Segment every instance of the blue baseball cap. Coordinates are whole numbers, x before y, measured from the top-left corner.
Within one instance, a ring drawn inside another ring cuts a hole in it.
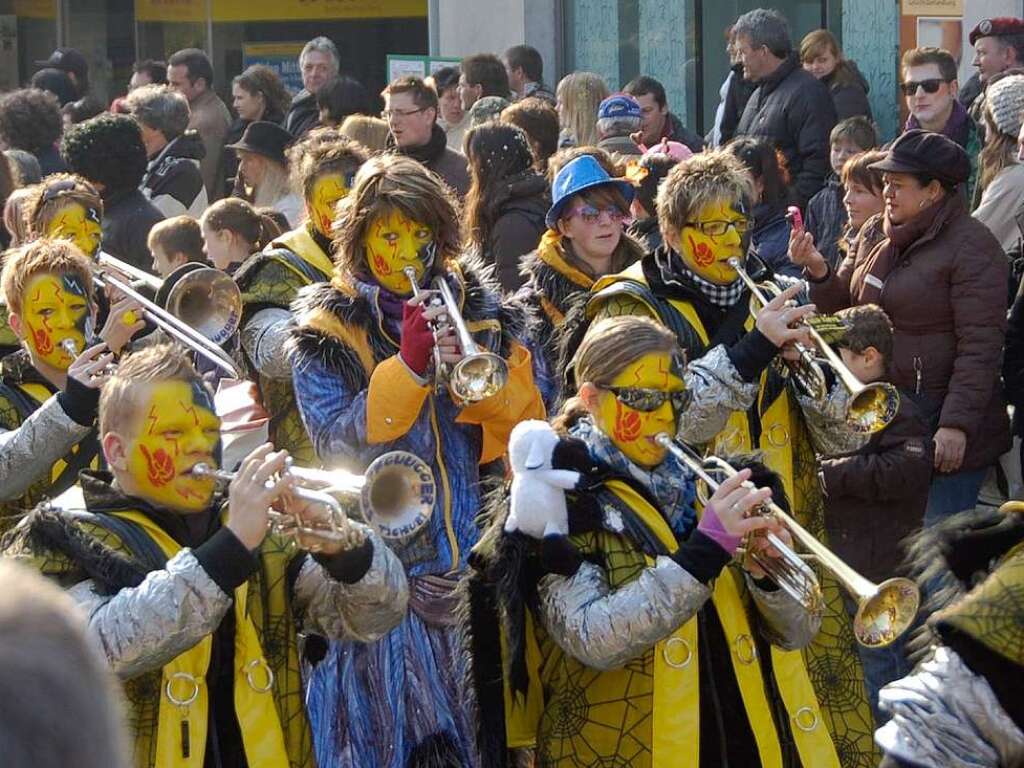
[[[553,203],[546,215],[545,222],[549,229],[556,229],[557,222],[566,203],[575,195],[594,187],[610,184],[616,186],[627,202],[632,202],[635,192],[633,185],[629,182],[622,179],[615,179],[610,176],[592,155],[580,155],[560,169],[552,184],[552,195]]]
[[[623,117],[628,118],[642,119],[642,113],[640,105],[635,99],[628,95],[624,94],[615,94],[605,99],[600,103],[598,111],[598,119],[615,118]]]

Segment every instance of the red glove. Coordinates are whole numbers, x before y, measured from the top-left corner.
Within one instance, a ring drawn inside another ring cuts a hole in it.
[[[435,344],[433,332],[424,316],[424,309],[422,305],[412,306],[406,302],[403,307],[403,314],[399,355],[408,368],[421,377],[425,377],[431,358]]]

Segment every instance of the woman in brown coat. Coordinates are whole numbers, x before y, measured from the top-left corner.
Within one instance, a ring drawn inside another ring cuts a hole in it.
[[[811,299],[823,313],[853,305],[879,303],[895,326],[892,379],[905,395],[915,399],[934,431],[936,473],[930,487],[925,526],[974,506],[987,468],[1009,447],[1009,424],[999,379],[1006,320],[1006,288],[1009,266],[1000,246],[986,226],[971,218],[956,190],[971,172],[968,157],[958,145],[941,135],[913,129],[895,141],[884,160],[871,166],[884,174],[885,213],[867,220],[849,255],[833,273],[806,233],[793,235],[789,254],[811,282]]]

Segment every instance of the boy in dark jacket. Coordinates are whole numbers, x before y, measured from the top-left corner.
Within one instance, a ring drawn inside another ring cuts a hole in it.
[[[874,434],[866,445],[854,453],[821,459],[820,477],[825,497],[825,523],[830,547],[844,561],[875,583],[893,576],[903,556],[900,542],[922,525],[933,464],[933,448],[928,427],[911,398],[902,395],[896,417],[886,428]],[[837,346],[846,366],[864,383],[886,380],[893,349],[893,327],[884,311],[874,303],[845,309],[837,313],[849,329]],[[884,720],[877,705],[879,688],[909,673],[912,667],[906,660],[901,639],[887,647],[870,649],[859,646],[869,697],[876,720],[880,726]]]

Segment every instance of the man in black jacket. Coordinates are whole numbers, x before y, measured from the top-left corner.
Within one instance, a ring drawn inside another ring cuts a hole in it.
[[[340,57],[337,47],[329,38],[321,36],[308,41],[300,54],[299,65],[304,89],[293,98],[291,106],[285,119],[284,126],[296,139],[300,138],[311,129],[319,126],[319,111],[316,96],[320,89],[338,75],[340,67]]]
[[[796,201],[802,207],[822,187],[829,170],[829,134],[836,122],[836,114],[832,99],[826,87],[802,68],[792,46],[788,24],[778,11],[755,9],[739,17],[733,28],[737,48],[741,56],[746,78],[758,85],[742,113],[736,134],[763,137],[772,142],[785,156],[792,179]]]

